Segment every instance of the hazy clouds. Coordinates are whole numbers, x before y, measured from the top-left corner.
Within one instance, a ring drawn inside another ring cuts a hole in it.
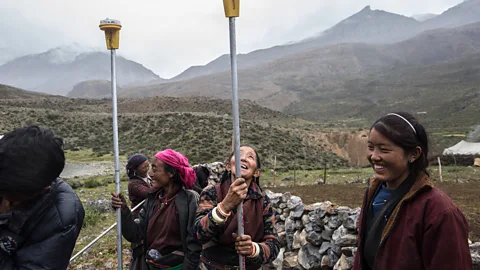
[[[119,0],[115,1],[107,0],[98,1],[90,0],[76,1],[54,0],[24,0],[2,0],[0,12],[0,64],[5,58],[24,54],[41,52],[54,47],[75,42],[87,46],[105,49],[103,34],[98,28],[99,20],[107,17],[119,19],[122,23],[120,54],[143,64],[164,78],[172,77],[192,65],[205,64],[224,53],[228,53],[228,23],[223,13],[223,5],[221,0],[200,1],[196,0],[173,1],[147,0],[137,1]],[[339,21],[369,5],[374,9],[381,9],[409,16],[422,13],[440,13],[462,0],[370,0],[345,0],[329,1],[307,0],[241,0],[241,16],[237,21],[238,52],[242,53],[302,39],[326,29]]]

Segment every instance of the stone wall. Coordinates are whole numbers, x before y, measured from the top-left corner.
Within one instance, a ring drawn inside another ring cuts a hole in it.
[[[193,168],[198,167],[203,167],[207,169],[208,169],[209,173],[208,184],[214,185],[220,182],[221,178],[221,177],[225,171],[226,170],[225,165],[223,162],[215,162],[211,163],[199,164],[192,166]]]
[[[339,207],[330,202],[325,202],[308,205],[304,205],[300,197],[293,196],[289,193],[281,194],[267,191],[267,195],[271,198],[272,206],[277,213],[276,220],[276,226],[282,246],[282,252],[272,266],[279,269],[351,269],[353,262],[353,257],[356,251],[357,237],[357,222],[360,212],[360,208]]]

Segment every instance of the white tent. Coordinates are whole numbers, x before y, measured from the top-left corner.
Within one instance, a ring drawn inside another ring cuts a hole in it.
[[[480,154],[480,143],[477,143],[467,142],[463,140],[451,147],[444,150],[443,155],[476,155]]]

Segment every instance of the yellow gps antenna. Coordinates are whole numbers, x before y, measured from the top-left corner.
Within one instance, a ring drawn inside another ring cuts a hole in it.
[[[230,18],[235,17],[239,17],[240,5],[239,0],[223,0],[225,13],[225,16]]]
[[[99,28],[103,31],[105,32],[105,36],[106,44],[108,50],[119,49],[120,31],[122,27],[120,21],[114,19],[110,19],[106,18],[108,19],[102,20],[100,22]]]

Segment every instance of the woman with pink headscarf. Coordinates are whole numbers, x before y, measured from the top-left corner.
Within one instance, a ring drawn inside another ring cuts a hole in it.
[[[188,159],[178,152],[168,149],[157,153],[152,161],[150,175],[154,192],[150,193],[142,209],[138,215],[138,224],[135,220],[122,194],[112,193],[112,207],[122,209],[122,234],[129,242],[137,242],[143,240],[145,259],[131,269],[196,269],[201,251],[201,247],[194,237],[192,230],[195,219],[195,214],[198,203],[198,194],[191,189],[196,179],[195,171],[188,165]]]

